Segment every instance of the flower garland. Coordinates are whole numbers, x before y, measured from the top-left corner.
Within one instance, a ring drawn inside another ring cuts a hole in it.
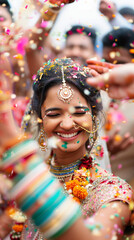
[[[11,218],[15,221],[14,225],[12,227],[12,231],[10,233],[10,239],[12,240],[16,239],[14,240],[19,240],[21,239],[21,235],[24,227],[26,227],[25,225],[25,221],[26,223],[27,218],[23,213],[14,207],[10,207],[6,209],[6,211]]]
[[[77,170],[74,171],[73,179],[65,183],[64,185],[65,191],[66,189],[68,193],[71,194],[71,195],[76,202],[80,203],[87,197],[88,193],[87,188],[91,185],[92,181],[90,177],[91,175],[90,170],[89,170],[92,166],[92,158],[85,155],[84,156],[82,160],[81,158],[81,162]]]
[[[72,195],[74,200],[78,202],[79,203],[87,197],[88,193],[86,187],[88,186],[90,177],[90,170],[87,170],[87,169],[83,167],[83,168],[79,170],[75,170],[74,173],[73,179],[67,182],[66,182],[64,186],[68,193]]]

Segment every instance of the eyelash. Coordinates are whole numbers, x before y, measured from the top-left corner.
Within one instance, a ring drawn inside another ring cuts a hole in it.
[[[58,113],[56,114],[46,115],[46,116],[51,118],[52,117],[57,117],[61,115]],[[85,112],[75,112],[77,113],[73,113],[73,115],[83,115],[87,113]]]
[[[83,115],[87,113],[85,112],[78,112],[74,113],[74,115]]]
[[[60,115],[58,112],[57,114],[45,115],[48,117],[56,117]]]

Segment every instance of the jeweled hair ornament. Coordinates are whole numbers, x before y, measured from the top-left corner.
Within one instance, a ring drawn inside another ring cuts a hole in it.
[[[63,66],[61,66],[62,78],[62,87],[59,88],[61,89],[59,89],[57,94],[59,99],[64,102],[67,103],[69,103],[73,97],[74,93],[73,89],[69,86],[67,86],[64,75],[64,71]]]

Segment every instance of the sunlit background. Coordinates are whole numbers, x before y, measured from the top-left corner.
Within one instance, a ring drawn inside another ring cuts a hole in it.
[[[57,47],[62,47],[64,44],[65,39],[64,37],[66,30],[68,30],[72,25],[77,24],[85,25],[86,26],[95,28],[98,36],[102,36],[111,29],[111,27],[107,20],[98,10],[99,0],[76,0],[76,2],[67,6],[64,7],[61,11],[51,33],[52,40],[52,44],[56,46]],[[20,25],[26,28],[33,25],[38,17],[38,14],[35,9],[31,9],[31,8],[30,4],[31,0],[10,0],[11,5],[16,18]],[[112,0],[116,3],[118,11],[121,7],[128,6],[134,9],[134,0]],[[20,8],[22,13],[18,15]],[[29,7],[25,8],[26,4]]]

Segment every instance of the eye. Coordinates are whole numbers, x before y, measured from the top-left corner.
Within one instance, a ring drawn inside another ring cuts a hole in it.
[[[51,118],[60,116],[60,114],[58,113],[52,113],[50,114],[46,114],[46,116]]]
[[[74,115],[82,115],[86,114],[86,111],[82,110],[82,111],[75,112]]]

